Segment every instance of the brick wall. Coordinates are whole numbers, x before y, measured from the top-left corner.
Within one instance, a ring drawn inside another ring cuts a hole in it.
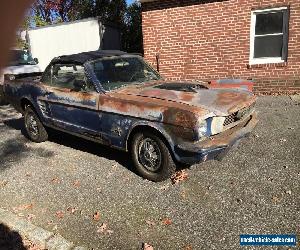
[[[204,1],[190,0],[161,0],[161,1],[142,3],[143,13],[143,30],[145,57],[152,65],[156,65],[155,54],[160,53],[160,71],[162,75],[171,80],[186,79],[192,79],[207,80],[234,77],[234,78],[253,79],[255,83],[255,93],[262,93],[291,93],[300,92],[300,0],[236,0],[218,1],[208,0]],[[271,64],[249,65],[250,41],[251,10],[265,8],[281,7],[290,5],[288,61],[284,63]]]

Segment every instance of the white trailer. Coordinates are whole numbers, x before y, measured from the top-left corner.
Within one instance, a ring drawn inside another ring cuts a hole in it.
[[[101,49],[113,49],[120,50],[120,30],[112,25],[103,25],[98,18],[88,18],[83,20],[40,27],[28,30],[26,36],[30,51],[33,57],[38,59],[41,70],[43,71],[49,63],[54,57]]]

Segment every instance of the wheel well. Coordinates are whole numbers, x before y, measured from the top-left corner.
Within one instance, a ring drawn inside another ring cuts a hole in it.
[[[168,141],[164,135],[161,132],[154,128],[146,125],[141,125],[134,127],[132,131],[131,131],[129,136],[127,140],[127,150],[130,151],[130,147],[132,143],[133,137],[136,133],[141,132],[146,132],[144,131],[150,132],[154,134],[160,138],[163,141],[170,151],[171,155],[173,155],[173,150],[172,152],[171,147]]]
[[[28,99],[24,98],[22,99],[21,100],[21,107],[23,111],[25,111],[25,107],[28,106],[34,107],[33,106],[32,104]]]

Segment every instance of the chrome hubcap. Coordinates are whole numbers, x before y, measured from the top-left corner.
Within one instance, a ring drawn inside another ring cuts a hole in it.
[[[35,136],[38,135],[38,127],[37,122],[35,118],[32,114],[29,114],[26,120],[26,125],[27,129],[31,135]]]
[[[155,141],[150,138],[145,138],[139,143],[138,152],[139,158],[139,162],[148,170],[152,172],[154,172],[158,170],[161,164],[161,153],[160,149],[158,145]]]

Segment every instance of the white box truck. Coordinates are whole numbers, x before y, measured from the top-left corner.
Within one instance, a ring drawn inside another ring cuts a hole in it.
[[[27,31],[26,37],[32,56],[38,58],[41,69],[44,70],[51,60],[55,57],[63,55],[68,55],[82,52],[91,51],[102,49],[113,49],[120,50],[120,34],[119,29],[110,24],[103,25],[98,18],[89,18],[72,22],[62,23],[31,29]]]

